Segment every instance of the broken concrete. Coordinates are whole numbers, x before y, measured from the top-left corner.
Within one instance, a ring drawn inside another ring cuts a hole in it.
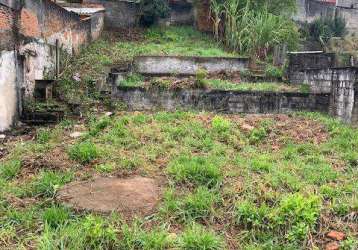
[[[128,179],[114,178],[98,178],[94,180],[69,184],[59,191],[57,198],[60,201],[76,209],[104,213],[109,213],[115,211],[121,213],[127,217],[148,215],[154,212],[155,207],[159,199],[159,188],[153,179],[137,176]]]
[[[249,58],[213,57],[201,57],[193,56],[195,57],[185,56],[139,56],[134,59],[134,67],[136,72],[140,74],[147,75],[195,75],[200,69],[204,69],[207,73],[228,72],[232,73],[245,71],[249,69]]]

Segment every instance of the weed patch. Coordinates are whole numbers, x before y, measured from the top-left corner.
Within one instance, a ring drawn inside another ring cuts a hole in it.
[[[168,168],[168,172],[173,178],[177,182],[189,183],[199,185],[204,185],[209,187],[213,187],[218,185],[222,180],[222,174],[219,166],[202,157],[189,157],[183,156],[172,162]]]
[[[83,164],[88,164],[99,156],[99,151],[94,143],[87,141],[83,142],[81,142],[76,144],[70,148],[68,152],[70,159],[77,161]]]

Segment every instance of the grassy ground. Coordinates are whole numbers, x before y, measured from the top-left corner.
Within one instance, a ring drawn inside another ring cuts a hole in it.
[[[297,86],[276,82],[259,82],[255,83],[249,82],[236,82],[229,80],[215,79],[205,78],[200,80],[196,79],[197,77],[178,79],[174,77],[157,77],[149,79],[145,79],[143,76],[136,74],[129,74],[126,79],[119,83],[120,86],[131,87],[145,87],[149,88],[154,86],[158,87],[167,88],[202,88],[222,90],[243,91],[255,91],[278,92],[307,92],[303,87]]]
[[[319,249],[330,241],[325,234],[331,230],[336,230],[346,233],[346,238],[341,244],[341,249],[357,249],[358,225],[357,221],[358,211],[358,130],[321,115],[309,113],[290,115],[262,115],[248,116],[185,112],[133,113],[123,112],[114,117],[90,118],[86,123],[66,121],[53,128],[37,128],[32,137],[27,135],[12,138],[3,147],[0,168],[0,249],[262,249]],[[161,181],[163,194],[156,213],[150,217],[126,221],[120,214],[104,215],[76,212],[56,202],[54,198],[58,189],[66,183],[76,180],[87,180],[97,176],[129,176],[134,174],[151,177]],[[73,139],[68,136],[72,131],[85,131],[83,138]]]

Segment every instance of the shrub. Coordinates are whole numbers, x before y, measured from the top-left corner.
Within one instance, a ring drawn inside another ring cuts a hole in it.
[[[60,206],[56,206],[56,205],[46,209],[43,213],[42,217],[44,222],[49,226],[53,228],[56,228],[60,226],[65,224],[70,218],[70,211],[66,208]]]
[[[5,179],[8,180],[13,179],[19,172],[21,168],[21,161],[17,160],[13,160],[3,163],[0,164],[0,177]]]
[[[218,236],[212,231],[207,230],[205,229],[201,226],[197,224],[192,224],[190,227],[186,228],[182,235],[181,236],[179,242],[180,247],[183,249],[188,250],[217,250],[222,249],[224,248],[224,244],[222,238]]]
[[[221,182],[222,178],[222,174],[220,168],[216,165],[206,159],[202,157],[181,157],[172,163],[171,163],[168,169],[168,173],[174,177],[175,181],[180,182],[191,183],[199,185],[204,185],[209,187],[213,187],[217,185]]]
[[[94,159],[98,157],[99,153],[97,148],[95,144],[91,143],[93,142],[85,141],[87,142],[82,142],[76,144],[70,148],[69,153],[70,159],[75,160],[83,164],[87,164],[94,160]]]

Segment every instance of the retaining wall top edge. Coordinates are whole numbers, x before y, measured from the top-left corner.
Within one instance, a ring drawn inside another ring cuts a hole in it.
[[[139,56],[135,56],[134,59],[134,60],[142,58],[169,58],[186,59],[217,59],[234,60],[249,60],[249,58],[247,57],[215,57],[191,56],[182,56],[168,55],[164,56],[160,55],[143,55]]]

